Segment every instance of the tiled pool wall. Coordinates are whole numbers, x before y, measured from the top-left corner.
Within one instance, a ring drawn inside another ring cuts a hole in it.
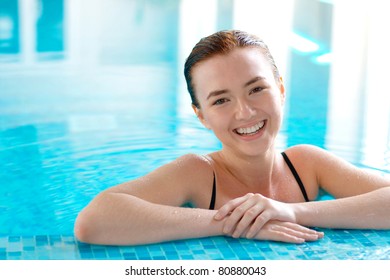
[[[325,237],[321,240],[297,245],[277,242],[259,241],[221,237],[194,239],[138,246],[105,246],[88,244],[77,241],[73,235],[47,235],[25,236],[0,236],[0,259],[7,260],[347,260],[390,260],[390,231],[362,230],[339,230],[325,229]]]

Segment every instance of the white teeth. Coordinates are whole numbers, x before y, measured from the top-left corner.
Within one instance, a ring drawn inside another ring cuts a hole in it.
[[[265,123],[265,121],[263,121],[251,127],[245,128],[240,128],[236,129],[236,132],[239,134],[244,135],[251,134],[255,133],[263,127]]]

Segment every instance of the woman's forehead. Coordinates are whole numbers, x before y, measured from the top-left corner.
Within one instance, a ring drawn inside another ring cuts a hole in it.
[[[260,48],[238,48],[226,54],[216,55],[200,63],[193,68],[192,77],[193,75],[193,83],[196,88],[212,87],[213,85],[218,86],[219,83],[242,82],[257,76],[261,76],[268,80],[274,76],[270,64],[267,60],[262,52]]]

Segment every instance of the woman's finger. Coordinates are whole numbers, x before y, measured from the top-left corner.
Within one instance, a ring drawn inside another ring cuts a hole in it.
[[[279,242],[294,243],[298,244],[306,242],[305,241],[305,239],[285,232],[283,231],[277,230],[265,229],[263,228],[260,233],[256,236],[256,239],[263,240],[277,241]]]
[[[315,241],[323,237],[323,233],[292,223],[274,221],[269,223],[261,229],[261,231],[257,234],[256,238],[277,241],[293,243],[301,243],[307,241]]]
[[[229,216],[226,220],[224,226],[223,231],[225,234],[232,233],[232,237],[239,237],[244,230],[249,227],[249,226],[253,221],[263,210],[261,205],[259,205],[257,201],[252,199],[248,199],[237,207],[233,209]]]
[[[321,238],[319,234],[315,231],[314,230],[310,230],[304,227],[298,225],[294,226],[287,224],[288,225],[285,224],[281,225],[276,225],[270,230],[274,231],[278,231],[283,232],[289,235],[304,239],[306,241],[315,241]]]
[[[251,204],[253,205],[247,205],[247,209],[242,215],[241,211],[237,213],[237,217],[234,217],[234,211],[232,214],[229,218],[235,218],[232,222],[237,221],[236,224],[230,225],[234,228],[230,228],[230,231],[233,231],[232,237],[238,238],[237,237],[243,236],[244,231],[246,232],[253,226],[251,226],[256,220],[265,218],[263,219],[269,220],[268,218],[264,216],[264,208],[262,204],[255,202]],[[228,221],[225,222],[225,223],[226,227]],[[242,206],[245,207],[244,203]],[[241,219],[239,218],[242,217]]]
[[[217,220],[221,220],[224,218],[236,208],[244,202],[254,194],[252,194],[248,193],[247,195],[240,197],[234,199],[230,201],[220,208],[214,217]]]
[[[257,217],[251,226],[249,230],[246,235],[246,238],[252,238],[256,236],[256,235],[271,218],[270,212],[268,211],[264,211],[264,212],[257,216]]]
[[[317,231],[313,229],[308,228],[298,224],[286,222],[281,224],[287,229],[289,229],[299,233],[302,236],[307,236],[307,240],[311,239],[312,237],[314,241],[315,240],[320,239],[324,237],[324,233],[322,232]]]

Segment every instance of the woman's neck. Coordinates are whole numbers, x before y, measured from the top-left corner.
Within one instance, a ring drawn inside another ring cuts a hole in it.
[[[275,173],[278,170],[277,165],[277,152],[273,149],[269,149],[267,152],[261,155],[253,156],[246,156],[229,153],[226,149],[215,153],[216,160],[221,166],[224,169],[240,182],[244,185],[248,187],[248,191],[254,191],[260,188],[264,191],[270,191],[270,190]]]

